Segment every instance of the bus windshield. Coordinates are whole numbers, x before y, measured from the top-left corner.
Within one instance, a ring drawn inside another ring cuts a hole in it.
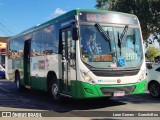
[[[101,26],[96,24],[94,25],[81,25],[80,27],[80,31],[81,57],[82,61],[91,66],[95,68],[109,68],[124,67],[122,68],[136,67],[141,64],[143,56],[140,32],[138,27],[133,27],[129,26],[128,25],[126,30],[126,26],[122,27],[112,26]]]

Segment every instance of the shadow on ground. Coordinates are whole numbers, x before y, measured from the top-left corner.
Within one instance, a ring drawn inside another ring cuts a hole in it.
[[[126,105],[128,101],[136,104],[147,103],[159,103],[160,101],[160,99],[153,99],[148,93],[140,95],[130,95],[122,97],[112,98],[108,98],[88,99],[83,99],[77,100],[66,98],[64,98],[62,102],[59,103],[57,102],[52,101],[46,92],[39,91],[33,90],[28,90],[24,92],[18,92],[16,89],[15,85],[12,83],[4,82],[0,81],[0,87],[3,88],[10,90],[12,92],[3,91],[5,90],[0,89],[0,107],[11,108],[21,109],[25,110],[29,109],[32,110],[41,110],[54,111],[60,113],[64,113],[76,111],[90,111],[90,113],[88,112],[90,115],[88,116],[95,116],[95,113],[97,112],[91,112],[94,111],[98,111],[98,109],[105,108],[105,110],[110,107],[117,106]],[[80,113],[80,112],[76,115],[81,116]]]

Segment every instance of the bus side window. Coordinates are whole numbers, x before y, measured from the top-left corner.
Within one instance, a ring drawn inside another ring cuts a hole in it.
[[[24,46],[23,42],[23,38],[20,38],[10,41],[9,52],[9,58],[18,58],[23,57],[23,46]]]
[[[47,27],[43,29],[42,34],[42,39],[41,50],[42,54],[47,55],[53,54],[58,52],[58,41],[57,43],[56,38],[54,32],[54,26],[53,25],[48,27]]]
[[[42,31],[40,30],[35,32],[34,31],[31,45],[31,56],[37,56],[41,55],[41,47],[42,35]]]

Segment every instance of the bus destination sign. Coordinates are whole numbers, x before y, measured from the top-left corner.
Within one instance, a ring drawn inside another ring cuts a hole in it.
[[[138,24],[138,21],[136,17],[135,16],[131,16],[126,14],[114,13],[115,12],[109,13],[111,12],[105,13],[98,13],[94,12],[96,13],[91,12],[93,13],[85,12],[81,12],[79,15],[80,21],[85,22],[99,22],[106,23],[121,24]]]

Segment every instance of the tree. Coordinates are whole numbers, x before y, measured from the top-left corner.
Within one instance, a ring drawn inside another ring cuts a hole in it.
[[[156,48],[152,47],[148,47],[150,48],[146,51],[146,58],[151,61],[154,61],[155,57],[160,56],[160,51]]]
[[[122,12],[134,14],[138,17],[141,25],[142,31],[143,36],[144,40],[148,40],[147,39],[152,32],[156,37],[160,32],[160,0],[108,0],[108,2],[110,6],[107,8],[110,10]],[[98,4],[102,6],[98,8],[103,8],[103,5],[105,4]],[[99,2],[104,0],[96,0],[99,1]]]
[[[109,0],[96,0],[97,4],[94,6],[98,9],[105,10],[108,10],[110,5],[109,4]]]

